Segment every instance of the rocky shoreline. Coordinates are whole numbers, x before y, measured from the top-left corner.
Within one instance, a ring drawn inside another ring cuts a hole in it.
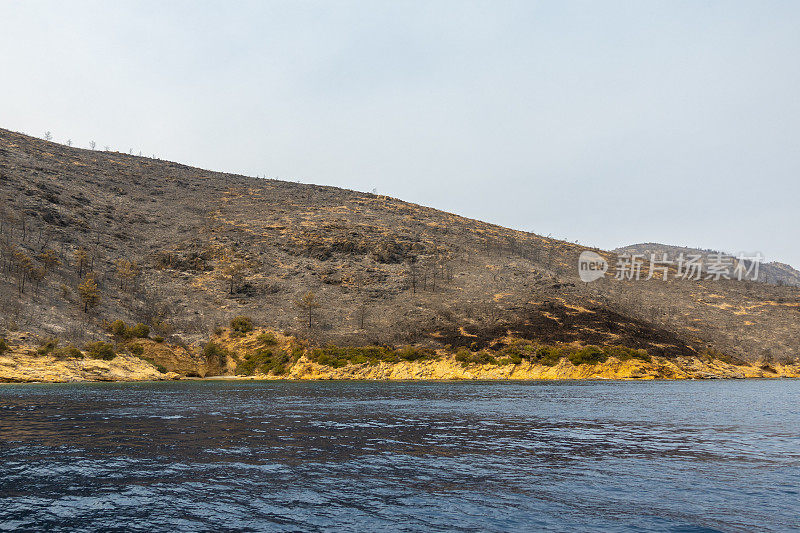
[[[719,360],[703,361],[694,357],[669,360],[655,357],[650,361],[633,360],[621,361],[611,357],[603,363],[574,365],[564,358],[552,366],[525,362],[518,364],[495,365],[489,364],[464,364],[451,357],[428,360],[353,364],[338,368],[315,363],[303,355],[283,376],[256,374],[250,376],[226,375],[208,376],[203,379],[264,380],[372,380],[377,381],[400,380],[577,380],[610,379],[636,380],[786,378],[800,378],[800,365],[733,365]],[[123,353],[109,361],[90,359],[59,360],[52,357],[18,352],[0,356],[0,383],[21,383],[118,382],[157,381],[200,378],[165,371],[144,360]]]

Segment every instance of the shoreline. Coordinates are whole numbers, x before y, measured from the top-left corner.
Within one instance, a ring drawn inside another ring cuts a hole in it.
[[[313,362],[304,355],[282,375],[256,373],[252,375],[236,375],[234,371],[216,375],[188,376],[173,372],[163,372],[147,361],[131,355],[121,354],[111,360],[83,359],[66,360],[45,356],[17,353],[0,356],[0,384],[39,383],[201,381],[369,381],[382,382],[417,381],[492,381],[564,381],[611,380],[632,381],[655,380],[666,381],[683,380],[748,379],[800,379],[800,365],[735,365],[719,360],[702,360],[696,357],[669,359],[654,356],[651,361],[609,359],[604,362],[574,365],[564,358],[551,366],[527,362],[505,365],[483,364],[464,364],[451,357],[411,361],[350,364],[336,368]]]

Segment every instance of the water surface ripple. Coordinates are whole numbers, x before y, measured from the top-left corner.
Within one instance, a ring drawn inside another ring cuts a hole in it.
[[[0,530],[97,531],[265,531],[534,531],[785,531],[800,528],[800,381],[750,381],[696,382],[399,382],[242,382],[220,381],[128,384],[0,385]]]

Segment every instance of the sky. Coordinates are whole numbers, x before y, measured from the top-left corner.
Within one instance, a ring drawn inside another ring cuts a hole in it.
[[[498,224],[607,249],[643,241],[752,253],[800,266],[800,1],[668,1],[402,1],[116,2],[0,0],[0,127],[40,137],[51,130],[54,141],[131,151],[215,170],[371,191]]]

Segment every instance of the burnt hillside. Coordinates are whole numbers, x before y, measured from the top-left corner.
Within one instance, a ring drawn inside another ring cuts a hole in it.
[[[700,256],[706,263],[712,260],[710,256],[722,253],[714,250],[707,250],[654,243],[640,243],[615,249],[614,253],[629,254],[641,254],[648,258],[654,252],[658,258],[665,253],[670,257],[676,257],[680,254]],[[768,284],[800,286],[800,272],[789,265],[775,261],[771,262],[763,262],[759,265],[758,280]]]
[[[111,152],[82,150],[0,129],[0,329],[23,331],[42,338],[57,337],[80,343],[105,336],[104,323],[118,319],[149,324],[156,333],[183,343],[199,343],[235,315],[249,315],[260,325],[309,337],[317,344],[409,344],[481,347],[500,343],[509,335],[551,342],[628,345],[668,356],[713,349],[750,360],[799,357],[800,295],[797,288],[750,282],[618,281],[609,278],[586,285],[577,279],[577,258],[583,247],[505,228],[381,196],[335,188],[253,178],[203,170],[169,162]],[[100,299],[88,307],[80,288],[89,277],[95,280]],[[296,302],[311,290],[318,307],[304,309]]]

